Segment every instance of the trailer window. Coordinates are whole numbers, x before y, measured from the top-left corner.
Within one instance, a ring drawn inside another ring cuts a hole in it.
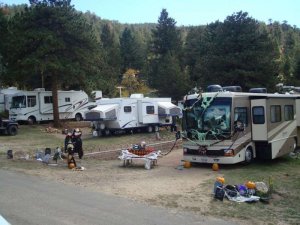
[[[280,122],[281,120],[281,106],[279,105],[272,105],[270,108],[270,119],[271,123],[273,123]]]
[[[247,117],[248,119],[247,112],[247,107],[236,107],[234,110],[234,121],[239,121],[243,123],[247,128],[248,125],[248,121]]]
[[[50,104],[51,103],[52,104],[53,103],[52,96],[44,96],[44,103],[46,104]]]
[[[253,119],[253,123],[256,124],[264,124],[265,122],[265,120],[264,107],[260,106],[256,106],[252,108]]]
[[[149,114],[154,114],[154,106],[146,106],[146,113]]]
[[[71,102],[70,97],[66,97],[65,100],[65,102]]]
[[[293,105],[285,105],[284,108],[284,115],[285,121],[293,120],[294,118],[294,110]]]
[[[27,97],[28,103],[28,107],[32,107],[36,106],[36,96],[29,96]]]
[[[124,112],[131,112],[132,111],[131,106],[124,106]]]

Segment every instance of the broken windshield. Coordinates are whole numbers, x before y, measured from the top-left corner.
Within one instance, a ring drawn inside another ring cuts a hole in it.
[[[194,99],[185,101],[185,105],[186,109],[184,112],[184,123],[183,129],[192,134],[188,135],[197,139],[201,136],[205,139],[224,139],[230,135],[231,127],[231,122],[230,118],[231,110],[231,98],[221,98],[217,97],[213,99],[209,97],[204,97],[200,100]]]

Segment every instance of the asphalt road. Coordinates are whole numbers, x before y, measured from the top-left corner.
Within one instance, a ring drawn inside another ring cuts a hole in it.
[[[201,224],[210,225],[230,225],[234,224],[233,222],[200,216],[190,213],[182,212],[180,213],[163,208],[155,207],[118,197],[105,195],[101,193],[89,191],[83,188],[66,185],[52,181],[46,181],[40,178],[6,170],[0,170],[0,214],[12,225],[75,225],[79,224],[86,225],[180,225],[197,225]]]

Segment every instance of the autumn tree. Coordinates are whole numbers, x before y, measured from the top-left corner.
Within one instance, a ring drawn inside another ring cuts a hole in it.
[[[97,64],[99,60],[99,54],[97,41],[94,35],[91,25],[87,23],[81,13],[77,12],[71,4],[71,0],[30,0],[30,6],[25,8],[24,12],[15,14],[9,24],[10,37],[9,42],[9,56],[7,81],[17,81],[19,84],[28,85],[34,80],[41,78],[48,80],[52,91],[53,101],[54,126],[59,126],[58,99],[57,90],[64,84],[79,84],[84,89],[86,78],[90,76],[98,71]]]
[[[121,86],[122,87],[124,88],[122,92],[122,96],[127,97],[134,93],[141,93],[147,95],[151,90],[145,83],[143,80],[139,79],[139,71],[134,69],[128,69],[123,75],[122,79]]]

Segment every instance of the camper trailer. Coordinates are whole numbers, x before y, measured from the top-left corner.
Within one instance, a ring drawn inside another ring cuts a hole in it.
[[[15,94],[21,91],[16,88],[17,87],[8,87],[10,88],[0,89],[0,112],[7,111],[9,111],[11,105],[12,97]]]
[[[41,88],[33,91],[22,91],[16,94],[12,98],[12,103],[11,107],[9,111],[9,119],[16,121],[26,121],[30,123],[53,120],[53,108],[52,91],[46,91]],[[90,107],[96,103],[89,102],[87,94],[83,91],[58,91],[58,99],[59,119],[74,119],[78,121],[82,120],[85,112]]]
[[[93,122],[94,136],[109,135],[113,133],[132,131],[144,129],[145,131],[152,132],[156,130],[160,126],[172,126],[175,121],[173,121],[174,117],[181,115],[181,109],[177,106],[171,103],[171,98],[146,98],[141,94],[133,94],[128,98],[120,98],[102,99],[96,102],[97,106],[88,111],[85,115],[85,120]]]
[[[265,159],[273,159],[287,154],[295,150],[300,137],[300,96],[294,95],[277,94],[255,93],[231,92],[212,92],[206,93],[189,95],[185,98],[183,114],[183,130],[182,134],[183,142],[183,158],[187,161],[199,163],[208,163],[231,164],[242,162],[250,163],[254,158]]]

